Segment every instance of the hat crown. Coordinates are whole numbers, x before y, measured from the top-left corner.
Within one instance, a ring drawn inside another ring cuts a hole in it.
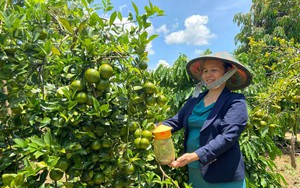
[[[190,77],[197,81],[201,81],[201,65],[205,60],[210,59],[217,59],[227,63],[229,63],[234,67],[238,69],[236,73],[226,82],[226,87],[231,90],[235,90],[242,89],[246,87],[251,83],[252,77],[252,76],[248,69],[241,64],[234,56],[229,53],[225,51],[220,51],[222,52],[217,52],[210,54],[201,56],[190,61],[188,63],[186,67]]]

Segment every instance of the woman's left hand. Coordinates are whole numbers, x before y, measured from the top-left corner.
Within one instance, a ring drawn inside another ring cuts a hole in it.
[[[186,165],[191,162],[198,160],[199,160],[199,159],[196,153],[185,153],[185,154],[178,158],[176,158],[178,159],[174,161],[169,164],[170,167],[179,168],[177,167],[182,167]]]

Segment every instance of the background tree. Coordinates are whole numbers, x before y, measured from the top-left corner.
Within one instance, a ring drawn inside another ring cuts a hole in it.
[[[280,187],[280,182],[284,179],[271,171],[275,166],[272,161],[276,156],[281,154],[280,148],[276,148],[276,144],[287,144],[284,142],[286,132],[291,131],[295,136],[299,127],[299,78],[300,74],[299,70],[299,37],[298,33],[300,28],[298,12],[299,12],[299,1],[286,1],[266,0],[264,1],[254,1],[249,13],[236,15],[234,20],[241,27],[241,31],[236,37],[236,41],[241,43],[236,51],[244,62],[250,66],[254,76],[253,83],[245,92],[249,101],[250,117],[249,126],[245,135],[241,142],[243,151],[245,155],[250,187],[264,187],[272,185],[274,187]]]

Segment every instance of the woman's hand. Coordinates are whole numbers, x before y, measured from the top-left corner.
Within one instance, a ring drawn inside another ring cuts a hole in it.
[[[178,159],[174,161],[169,164],[170,167],[179,168],[177,167],[182,167],[194,161],[199,160],[199,159],[196,153],[185,153],[185,154],[178,158],[176,158]]]

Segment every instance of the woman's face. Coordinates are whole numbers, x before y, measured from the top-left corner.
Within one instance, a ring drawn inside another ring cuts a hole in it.
[[[226,71],[223,62],[219,60],[207,59],[203,64],[202,78],[204,82],[208,85],[212,84],[212,83],[220,78],[224,75]]]

